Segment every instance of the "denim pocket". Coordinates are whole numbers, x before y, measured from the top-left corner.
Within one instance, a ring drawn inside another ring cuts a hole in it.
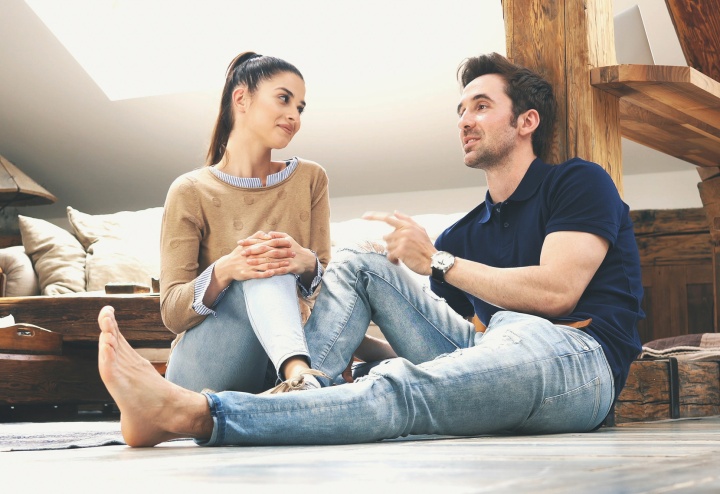
[[[586,351],[593,349],[599,345],[595,340],[586,333],[579,329],[568,326],[561,325],[565,331],[565,334],[577,343],[579,347]]]
[[[517,431],[528,434],[575,432],[590,431],[597,425],[600,402],[601,385],[600,378],[596,377],[588,383],[565,393],[544,399],[538,411],[531,416]]]

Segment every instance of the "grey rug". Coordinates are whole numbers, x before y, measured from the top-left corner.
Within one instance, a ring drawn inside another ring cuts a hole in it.
[[[125,444],[121,435],[119,422],[55,422],[51,423],[22,423],[0,424],[0,452],[51,450],[60,449],[83,448]]]

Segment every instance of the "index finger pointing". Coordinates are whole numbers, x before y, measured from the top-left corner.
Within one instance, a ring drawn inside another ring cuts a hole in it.
[[[373,221],[382,221],[395,228],[397,228],[403,225],[403,222],[391,213],[381,212],[375,212],[371,211],[366,213],[362,215],[362,219]]]

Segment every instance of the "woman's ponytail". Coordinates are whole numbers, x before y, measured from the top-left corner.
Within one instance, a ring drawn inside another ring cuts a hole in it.
[[[248,94],[252,94],[263,80],[269,79],[281,72],[291,72],[297,75],[302,79],[302,75],[295,66],[278,58],[260,55],[254,52],[247,51],[237,55],[230,63],[226,72],[226,79],[221,98],[219,111],[213,131],[209,148],[206,159],[206,166],[211,166],[219,163],[225,153],[228,140],[234,124],[234,117],[232,109],[232,93],[237,86],[246,86]]]

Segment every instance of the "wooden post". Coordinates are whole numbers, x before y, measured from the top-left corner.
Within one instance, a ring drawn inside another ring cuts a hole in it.
[[[614,96],[594,88],[590,84],[590,68],[616,64],[612,4],[611,0],[502,0],[506,33],[507,57],[515,62],[535,70],[548,79],[554,87],[559,111],[555,136],[547,162],[559,163],[576,156],[597,163],[607,170],[622,195],[622,169],[621,136],[618,99]]]
[[[720,300],[720,176],[716,176],[711,178],[704,180],[698,184],[701,200],[708,220],[712,249],[714,297],[714,326],[713,331],[717,333],[720,329],[720,308],[718,307]]]
[[[696,167],[702,181],[698,185],[700,196],[709,226],[711,238],[712,253],[714,317],[712,332],[720,332],[720,176],[718,167]]]
[[[688,65],[717,81],[720,81],[720,50],[720,0],[709,0],[702,2],[689,2],[685,0],[665,0],[684,55]],[[701,199],[709,223],[713,253],[714,305],[714,332],[720,331],[720,169],[716,166],[696,168],[702,181],[698,185]]]

